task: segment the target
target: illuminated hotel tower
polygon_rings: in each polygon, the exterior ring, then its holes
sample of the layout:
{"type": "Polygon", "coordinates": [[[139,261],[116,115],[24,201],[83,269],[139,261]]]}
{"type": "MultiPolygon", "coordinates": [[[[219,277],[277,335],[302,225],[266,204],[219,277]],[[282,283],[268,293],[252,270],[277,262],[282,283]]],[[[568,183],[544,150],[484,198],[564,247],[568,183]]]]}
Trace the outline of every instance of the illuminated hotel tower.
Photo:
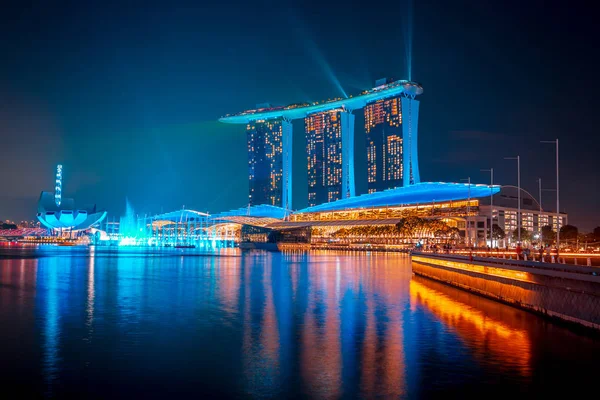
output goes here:
{"type": "Polygon", "coordinates": [[[250,121],[247,126],[248,160],[249,182],[249,205],[257,205],[265,204],[282,206],[282,177],[283,173],[282,156],[282,119],[274,119],[272,120],[260,120],[250,121]]]}
{"type": "Polygon", "coordinates": [[[309,115],[305,119],[305,127],[307,143],[308,193],[308,205],[312,206],[337,200],[355,195],[354,174],[354,115],[345,109],[341,108],[309,115]]]}
{"type": "Polygon", "coordinates": [[[420,182],[417,147],[418,120],[419,102],[414,98],[424,92],[422,86],[414,81],[402,81],[377,80],[376,87],[365,91],[356,96],[319,103],[296,103],[285,106],[272,106],[268,104],[259,104],[256,108],[221,117],[218,121],[234,124],[243,124],[247,125],[249,162],[249,201],[251,205],[270,204],[292,211],[292,121],[304,119],[307,139],[308,179],[308,202],[311,206],[355,196],[354,167],[354,116],[351,111],[365,108],[367,139],[369,192],[420,182]]]}
{"type": "Polygon", "coordinates": [[[367,157],[367,170],[368,192],[371,193],[397,187],[402,186],[403,171],[402,158],[402,124],[401,101],[399,97],[381,99],[366,105],[364,109],[367,157]]]}
{"type": "MultiPolygon", "coordinates": [[[[366,105],[364,110],[366,139],[368,192],[371,193],[419,182],[420,180],[418,169],[417,142],[418,101],[404,95],[394,97],[379,99],[366,105]],[[405,120],[403,122],[403,112],[406,106],[405,120]]],[[[376,86],[388,84],[387,79],[377,80],[376,86]]]]}

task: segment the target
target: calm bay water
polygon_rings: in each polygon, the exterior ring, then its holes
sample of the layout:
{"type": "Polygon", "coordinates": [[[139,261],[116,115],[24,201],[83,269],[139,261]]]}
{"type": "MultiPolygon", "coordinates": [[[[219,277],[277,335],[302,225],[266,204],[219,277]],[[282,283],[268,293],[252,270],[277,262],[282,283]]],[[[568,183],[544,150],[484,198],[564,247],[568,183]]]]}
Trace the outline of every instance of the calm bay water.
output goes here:
{"type": "Polygon", "coordinates": [[[566,391],[596,390],[599,374],[600,339],[573,332],[531,314],[412,275],[409,257],[400,254],[332,253],[287,254],[252,252],[244,253],[231,249],[217,255],[182,256],[176,251],[148,254],[136,252],[109,253],[84,249],[54,248],[42,251],[11,252],[0,248],[0,379],[5,393],[20,393],[19,398],[45,397],[130,398],[200,397],[267,398],[414,398],[482,396],[489,397],[543,397],[566,391]]]}

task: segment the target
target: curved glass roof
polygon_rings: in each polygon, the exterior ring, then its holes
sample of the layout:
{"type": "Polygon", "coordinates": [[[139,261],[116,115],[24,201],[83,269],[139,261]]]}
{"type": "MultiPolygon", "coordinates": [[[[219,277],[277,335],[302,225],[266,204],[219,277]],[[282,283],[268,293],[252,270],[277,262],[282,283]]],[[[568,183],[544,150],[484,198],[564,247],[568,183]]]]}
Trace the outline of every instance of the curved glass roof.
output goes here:
{"type": "MultiPolygon", "coordinates": [[[[402,206],[459,200],[466,200],[469,196],[469,184],[459,183],[429,182],[424,182],[405,187],[401,187],[384,191],[343,199],[310,207],[297,211],[296,213],[339,211],[354,209],[382,207],[402,206]]],[[[475,198],[488,196],[500,192],[500,186],[495,186],[472,184],[470,186],[470,197],[475,198]]]]}
{"type": "Polygon", "coordinates": [[[200,221],[206,219],[209,215],[209,214],[194,210],[188,209],[183,209],[179,210],[147,217],[154,221],[168,221],[177,222],[200,221]]]}
{"type": "Polygon", "coordinates": [[[222,221],[226,223],[232,223],[242,225],[246,225],[259,226],[263,227],[270,224],[275,223],[281,222],[281,219],[268,217],[231,216],[225,216],[223,217],[218,217],[213,219],[213,221],[222,221]]]}
{"type": "Polygon", "coordinates": [[[352,110],[362,108],[368,103],[374,101],[385,98],[392,97],[405,93],[409,95],[414,96],[422,94],[423,90],[422,86],[415,82],[404,80],[399,80],[365,91],[357,96],[320,103],[310,103],[294,104],[283,107],[276,107],[248,110],[235,114],[227,115],[219,119],[220,122],[238,124],[245,124],[253,120],[271,119],[283,117],[291,120],[304,118],[309,114],[328,111],[339,108],[343,108],[352,110]]]}
{"type": "Polygon", "coordinates": [[[245,207],[215,214],[210,216],[214,219],[218,219],[218,218],[235,216],[260,217],[282,219],[287,215],[287,211],[283,208],[271,205],[253,205],[255,206],[245,207]]]}

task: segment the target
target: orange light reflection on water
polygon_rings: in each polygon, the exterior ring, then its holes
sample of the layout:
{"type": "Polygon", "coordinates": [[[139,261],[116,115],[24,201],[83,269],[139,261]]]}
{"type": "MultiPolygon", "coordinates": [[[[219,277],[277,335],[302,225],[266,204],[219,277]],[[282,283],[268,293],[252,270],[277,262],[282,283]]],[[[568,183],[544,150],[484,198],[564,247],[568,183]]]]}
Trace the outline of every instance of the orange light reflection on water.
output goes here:
{"type": "Polygon", "coordinates": [[[367,297],[365,337],[362,346],[363,352],[362,363],[363,367],[361,383],[361,392],[367,396],[372,393],[385,393],[385,397],[401,397],[406,395],[406,371],[404,345],[404,323],[402,315],[402,297],[407,290],[408,280],[403,275],[408,272],[395,262],[399,255],[391,255],[387,257],[377,257],[372,260],[370,266],[362,266],[362,271],[356,271],[358,275],[363,277],[363,289],[367,297]],[[377,304],[385,305],[385,317],[383,321],[378,321],[376,315],[377,304]],[[381,322],[385,323],[384,336],[378,335],[378,326],[381,322]]]}
{"type": "Polygon", "coordinates": [[[410,295],[411,307],[422,304],[447,326],[456,331],[464,341],[469,342],[478,357],[492,357],[501,359],[504,364],[512,365],[524,376],[530,376],[532,344],[527,331],[519,328],[520,323],[516,315],[517,311],[507,313],[504,305],[494,303],[489,300],[476,298],[471,294],[419,277],[413,277],[410,283],[410,295]],[[472,302],[477,302],[477,308],[457,300],[446,293],[450,292],[472,302]],[[501,322],[493,316],[501,313],[502,321],[509,321],[510,323],[501,322]]]}
{"type": "Polygon", "coordinates": [[[340,394],[342,361],[341,356],[339,302],[338,292],[336,288],[336,282],[334,270],[335,266],[333,262],[329,268],[310,268],[308,273],[314,275],[312,282],[314,286],[310,293],[302,331],[300,365],[302,375],[309,388],[308,392],[312,393],[317,398],[338,398],[340,394]],[[324,316],[319,316],[316,311],[319,306],[324,306],[324,316]]]}

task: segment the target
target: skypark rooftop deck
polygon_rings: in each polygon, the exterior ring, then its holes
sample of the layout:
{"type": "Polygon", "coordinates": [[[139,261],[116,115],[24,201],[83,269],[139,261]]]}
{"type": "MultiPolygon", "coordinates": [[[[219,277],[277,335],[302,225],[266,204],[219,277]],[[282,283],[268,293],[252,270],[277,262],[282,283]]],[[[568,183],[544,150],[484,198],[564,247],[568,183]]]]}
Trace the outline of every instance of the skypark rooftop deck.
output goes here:
{"type": "Polygon", "coordinates": [[[399,95],[404,93],[410,96],[415,96],[423,93],[423,88],[419,83],[403,80],[399,80],[367,90],[356,96],[351,96],[345,99],[336,99],[331,101],[319,103],[299,103],[281,107],[262,108],[244,111],[239,113],[227,115],[219,119],[220,123],[245,124],[251,121],[256,120],[280,118],[282,117],[291,120],[304,118],[309,114],[324,112],[342,107],[346,109],[353,110],[363,108],[367,103],[382,99],[399,95]]]}

